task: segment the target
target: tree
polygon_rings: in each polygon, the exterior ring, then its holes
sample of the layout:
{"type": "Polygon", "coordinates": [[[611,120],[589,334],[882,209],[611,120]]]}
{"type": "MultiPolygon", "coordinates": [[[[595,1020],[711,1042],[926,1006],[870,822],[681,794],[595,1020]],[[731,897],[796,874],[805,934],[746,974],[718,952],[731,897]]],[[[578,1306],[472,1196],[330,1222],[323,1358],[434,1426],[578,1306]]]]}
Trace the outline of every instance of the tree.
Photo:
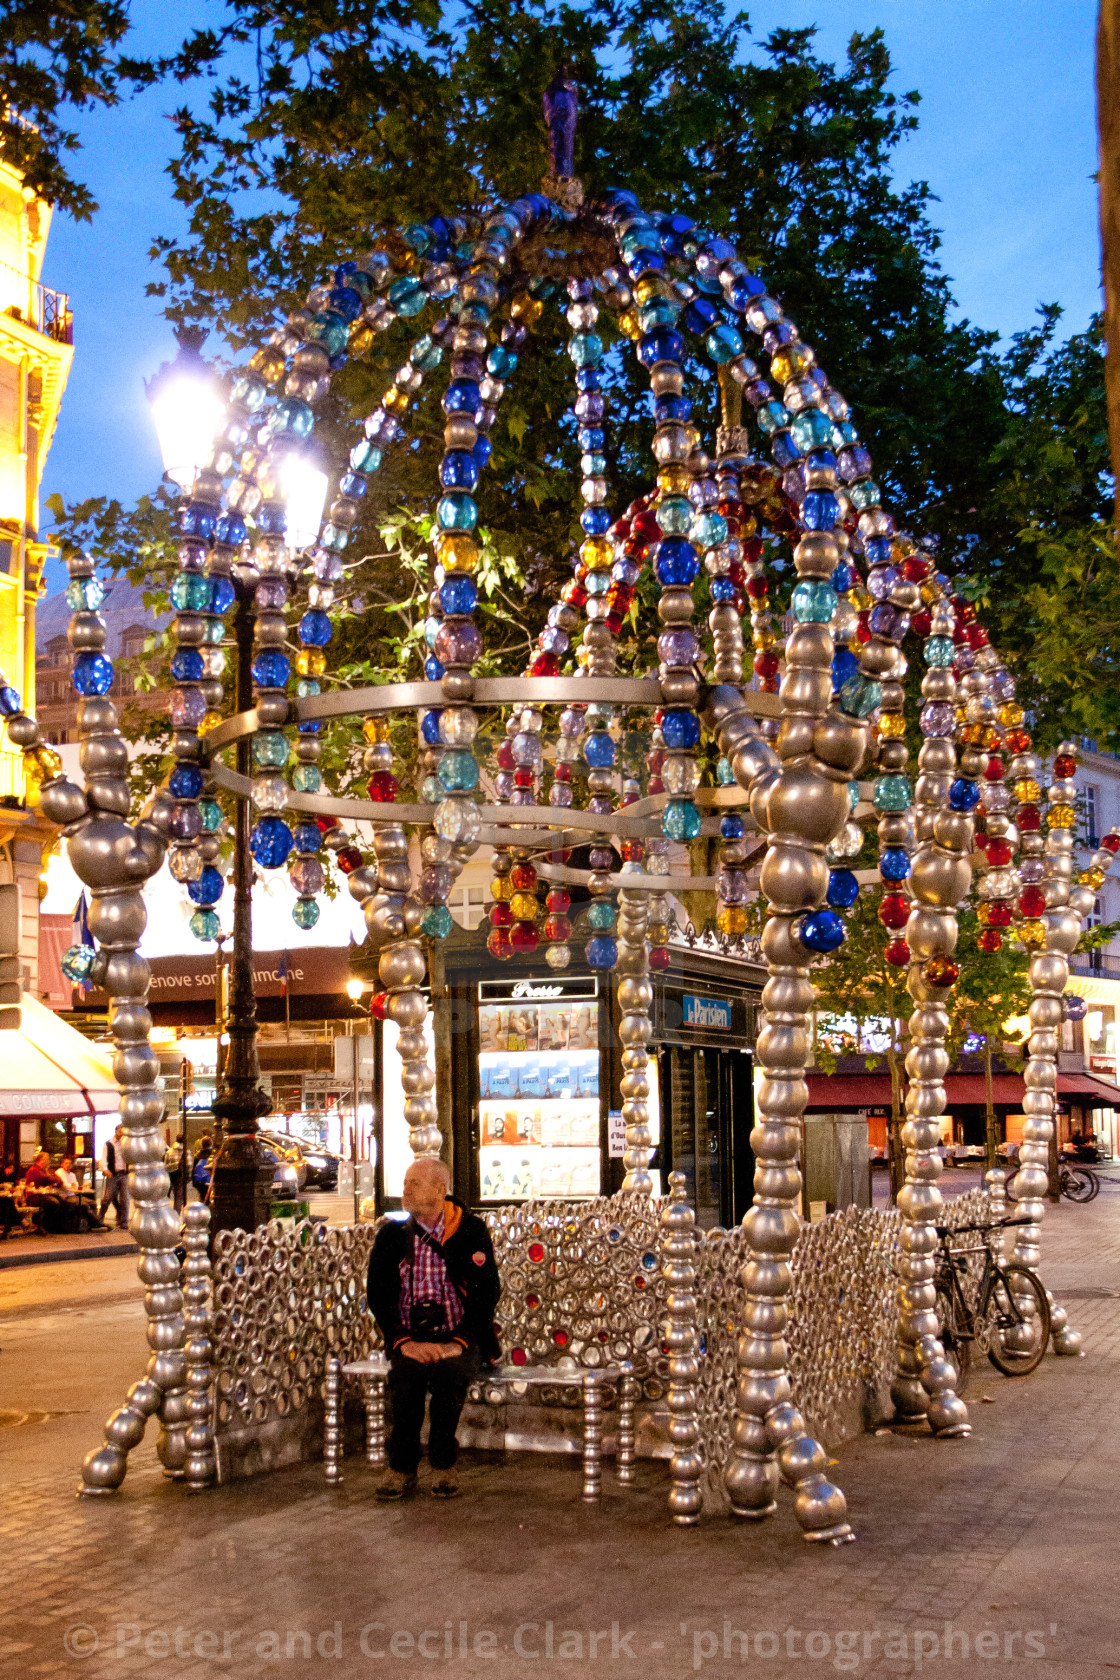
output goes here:
{"type": "Polygon", "coordinates": [[[1022,1042],[1023,1029],[1011,1027],[1010,1022],[1026,1017],[1032,995],[1029,982],[1029,951],[1017,939],[1005,938],[998,952],[983,952],[977,941],[982,928],[975,909],[963,907],[958,916],[959,936],[955,957],[961,972],[951,998],[949,1052],[955,1062],[970,1035],[980,1038],[984,1065],[986,1118],[985,1131],[986,1168],[991,1169],[997,1165],[998,1121],[994,1105],[993,1054],[1001,1044],[1022,1042]]]}
{"type": "Polygon", "coordinates": [[[62,125],[61,116],[67,106],[77,110],[117,104],[122,81],[147,79],[149,69],[138,61],[122,61],[114,51],[130,29],[127,0],[0,0],[0,154],[39,198],[81,220],[89,220],[98,207],[87,188],[70,174],[68,157],[81,148],[77,135],[62,125]]]}

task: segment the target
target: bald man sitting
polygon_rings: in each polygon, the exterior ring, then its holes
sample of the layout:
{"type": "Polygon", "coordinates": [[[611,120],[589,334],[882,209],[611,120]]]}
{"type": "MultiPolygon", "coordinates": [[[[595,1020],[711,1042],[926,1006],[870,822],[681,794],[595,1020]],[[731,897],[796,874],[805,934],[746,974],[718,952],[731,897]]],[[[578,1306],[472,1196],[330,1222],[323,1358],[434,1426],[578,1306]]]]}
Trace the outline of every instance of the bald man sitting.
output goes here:
{"type": "Polygon", "coordinates": [[[377,1498],[394,1501],[416,1491],[421,1436],[427,1394],[431,1395],[428,1455],[433,1474],[431,1490],[435,1497],[450,1498],[458,1494],[456,1430],[467,1391],[483,1360],[497,1355],[492,1316],[502,1291],[489,1232],[483,1221],[463,1208],[449,1193],[450,1177],[446,1164],[436,1158],[420,1158],[406,1170],[401,1203],[411,1216],[408,1221],[386,1220],[379,1230],[371,1253],[366,1295],[390,1356],[389,1390],[392,1424],[388,1444],[389,1465],[377,1489],[377,1498]]]}

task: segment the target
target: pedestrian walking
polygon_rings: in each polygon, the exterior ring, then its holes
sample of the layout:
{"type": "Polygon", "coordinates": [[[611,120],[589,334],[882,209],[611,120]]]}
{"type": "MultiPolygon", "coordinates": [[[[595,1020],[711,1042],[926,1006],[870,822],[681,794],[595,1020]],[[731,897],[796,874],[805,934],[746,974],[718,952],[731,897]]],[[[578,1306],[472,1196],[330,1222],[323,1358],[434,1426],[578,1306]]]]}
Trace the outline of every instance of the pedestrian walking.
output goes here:
{"type": "Polygon", "coordinates": [[[116,1212],[116,1228],[121,1229],[127,1228],[128,1216],[127,1171],[123,1151],[123,1128],[118,1124],[111,1139],[106,1140],[99,1163],[104,1176],[99,1218],[104,1221],[107,1209],[111,1204],[116,1212]]]}

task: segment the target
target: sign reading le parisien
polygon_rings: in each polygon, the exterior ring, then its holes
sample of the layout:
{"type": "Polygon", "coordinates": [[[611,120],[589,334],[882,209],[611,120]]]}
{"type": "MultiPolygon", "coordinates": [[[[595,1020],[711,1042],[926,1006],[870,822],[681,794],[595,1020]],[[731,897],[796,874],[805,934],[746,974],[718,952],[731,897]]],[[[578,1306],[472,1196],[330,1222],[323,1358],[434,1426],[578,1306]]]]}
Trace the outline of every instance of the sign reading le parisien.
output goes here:
{"type": "Polygon", "coordinates": [[[732,1024],[732,1002],[728,1000],[694,996],[685,994],[682,999],[683,1013],[683,1024],[698,1027],[726,1031],[730,1031],[732,1024]]]}

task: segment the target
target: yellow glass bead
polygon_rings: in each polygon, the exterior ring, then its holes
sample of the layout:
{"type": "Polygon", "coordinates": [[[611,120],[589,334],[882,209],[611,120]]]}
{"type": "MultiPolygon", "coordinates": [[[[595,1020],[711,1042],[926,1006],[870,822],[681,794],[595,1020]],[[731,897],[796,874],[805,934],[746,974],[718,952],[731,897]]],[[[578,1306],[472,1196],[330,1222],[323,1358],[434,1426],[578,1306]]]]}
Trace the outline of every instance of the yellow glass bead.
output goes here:
{"type": "Polygon", "coordinates": [[[773,379],[783,385],[796,378],[809,366],[808,358],[799,346],[789,345],[776,352],[771,359],[771,372],[773,379]]]}
{"type": "Polygon", "coordinates": [[[213,709],[205,714],[200,724],[200,733],[204,734],[211,731],[224,721],[222,713],[213,709]]]}
{"type": "Polygon", "coordinates": [[[1012,792],[1015,799],[1021,803],[1036,803],[1040,796],[1040,788],[1038,782],[1031,778],[1021,778],[1012,784],[1012,792]]]}
{"type": "Polygon", "coordinates": [[[1105,882],[1105,872],[1098,868],[1087,868],[1079,873],[1079,884],[1087,886],[1098,892],[1105,882]]]}
{"type": "Polygon", "coordinates": [[[890,713],[881,715],[878,725],[878,732],[881,739],[899,739],[905,736],[906,728],[906,723],[904,715],[900,713],[890,713]]]}
{"type": "Polygon", "coordinates": [[[385,395],[382,405],[384,409],[390,412],[404,413],[408,409],[411,399],[409,393],[401,387],[394,384],[385,395]]]}
{"type": "Polygon", "coordinates": [[[740,538],[745,541],[755,536],[757,529],[757,521],[752,513],[745,512],[740,519],[740,538]]]}
{"type": "Polygon", "coordinates": [[[26,771],[43,781],[56,777],[62,773],[62,758],[53,748],[42,744],[24,750],[24,760],[26,771]]]}
{"type": "Polygon", "coordinates": [[[634,299],[640,307],[656,296],[662,296],[674,298],[679,306],[680,300],[671,283],[661,276],[649,275],[639,279],[634,289],[634,299]]]}
{"type": "Polygon", "coordinates": [[[916,547],[911,539],[900,534],[892,540],[892,560],[897,564],[913,556],[916,552],[916,547]]]}
{"type": "Polygon", "coordinates": [[[961,734],[961,738],[964,743],[985,750],[991,747],[996,739],[996,731],[992,726],[981,723],[972,723],[966,725],[961,734]]]}
{"type": "Polygon", "coordinates": [[[590,655],[590,650],[581,643],[577,648],[575,654],[575,661],[577,665],[582,667],[587,665],[590,655]]]}
{"type": "Polygon", "coordinates": [[[1028,947],[1040,947],[1044,942],[1047,935],[1047,927],[1044,921],[1038,919],[1023,921],[1015,930],[1022,944],[1028,947]]]}
{"type": "Polygon", "coordinates": [[[768,651],[777,645],[778,637],[773,629],[765,625],[760,625],[759,627],[752,629],[752,644],[757,651],[768,651]]]}
{"type": "Polygon", "coordinates": [[[321,649],[301,649],[296,655],[294,663],[297,674],[301,676],[318,677],[324,673],[326,666],[326,658],[321,649]]]}
{"type": "Polygon", "coordinates": [[[742,934],[747,930],[748,922],[748,911],[742,906],[726,906],[719,911],[717,917],[717,925],[720,932],[732,936],[742,934]]]}
{"type": "Polygon", "coordinates": [[[1073,807],[1068,805],[1052,804],[1049,808],[1047,815],[1048,826],[1052,829],[1072,829],[1076,824],[1076,813],[1073,807]]]}
{"type": "Polygon", "coordinates": [[[589,570],[606,569],[611,566],[613,559],[613,546],[604,536],[585,540],[579,549],[580,557],[589,570]]]}
{"type": "Polygon", "coordinates": [[[869,610],[873,604],[873,597],[862,583],[853,587],[849,597],[853,606],[860,611],[869,610]]]}
{"type": "Polygon", "coordinates": [[[658,471],[657,481],[659,488],[668,495],[679,495],[685,493],[693,481],[691,473],[683,463],[668,463],[658,471]]]}
{"type": "Polygon", "coordinates": [[[1005,728],[1018,727],[1023,721],[1024,715],[1023,708],[1015,703],[1009,702],[1000,706],[997,713],[1000,724],[1005,728]]]}
{"type": "Polygon", "coordinates": [[[651,924],[648,929],[648,940],[651,945],[664,945],[668,944],[670,933],[669,925],[665,923],[651,924]]]}
{"type": "Polygon", "coordinates": [[[510,311],[511,317],[523,321],[526,325],[530,326],[538,320],[543,310],[543,303],[527,293],[520,293],[513,300],[510,311]]]}
{"type": "Polygon", "coordinates": [[[476,541],[466,533],[458,532],[442,533],[436,543],[437,557],[447,571],[472,573],[477,567],[479,555],[476,541]]]}
{"type": "Polygon", "coordinates": [[[269,383],[273,383],[281,377],[285,370],[285,357],[276,346],[264,346],[250,358],[249,366],[258,373],[269,383]]]}
{"type": "Polygon", "coordinates": [[[933,605],[940,597],[940,589],[932,580],[927,580],[920,585],[919,591],[922,602],[927,605],[933,605]]]}
{"type": "Polygon", "coordinates": [[[989,903],[982,901],[978,904],[976,912],[978,921],[983,927],[989,924],[991,913],[991,908],[989,903]]]}
{"type": "Polygon", "coordinates": [[[619,326],[623,333],[632,339],[636,339],[642,334],[637,314],[632,310],[626,310],[619,317],[619,326]]]}
{"type": "Polygon", "coordinates": [[[371,346],[378,335],[369,323],[359,320],[352,326],[348,342],[348,353],[353,356],[359,356],[365,353],[371,346]]]}
{"type": "Polygon", "coordinates": [[[365,719],[362,726],[364,739],[371,745],[382,744],[390,740],[390,725],[388,719],[383,716],[370,716],[365,719]]]}
{"type": "Polygon", "coordinates": [[[520,921],[531,921],[536,919],[539,913],[539,903],[536,894],[522,891],[514,893],[510,900],[510,907],[515,918],[520,921]]]}

